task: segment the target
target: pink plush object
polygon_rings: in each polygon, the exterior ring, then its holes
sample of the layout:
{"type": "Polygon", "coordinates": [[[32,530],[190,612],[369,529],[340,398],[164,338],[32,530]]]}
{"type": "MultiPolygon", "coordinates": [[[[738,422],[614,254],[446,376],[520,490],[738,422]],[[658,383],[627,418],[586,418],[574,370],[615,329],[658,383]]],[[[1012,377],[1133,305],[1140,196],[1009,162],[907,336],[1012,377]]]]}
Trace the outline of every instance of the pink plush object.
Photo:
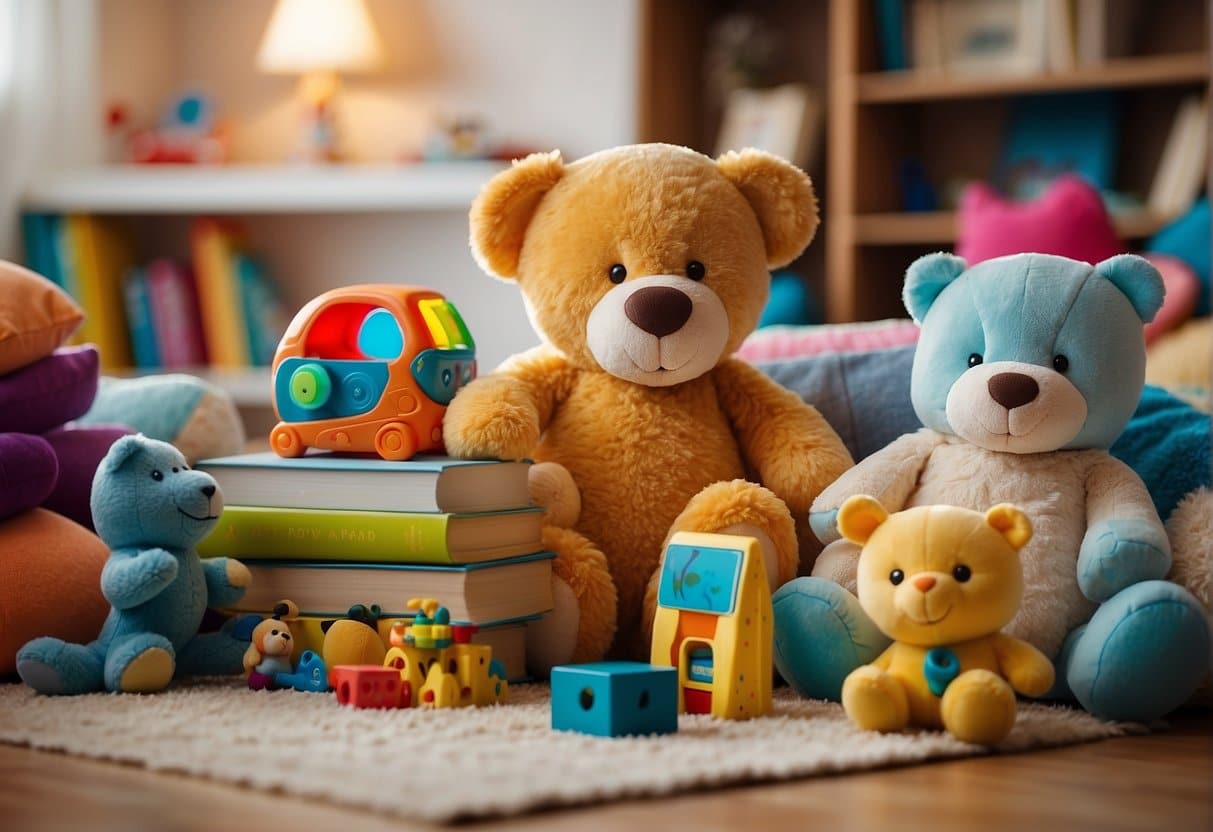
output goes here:
{"type": "Polygon", "coordinates": [[[760,329],[747,338],[736,354],[750,362],[767,361],[808,356],[826,352],[858,352],[885,349],[916,343],[918,336],[918,327],[910,320],[891,319],[882,321],[814,326],[777,326],[760,329]]]}
{"type": "Polygon", "coordinates": [[[971,265],[1005,255],[1033,252],[1057,255],[1094,264],[1127,250],[1118,237],[1098,191],[1077,176],[1065,175],[1056,179],[1044,193],[1032,202],[1009,201],[983,182],[968,185],[962,196],[957,221],[958,238],[955,253],[971,265]]]}
{"type": "Polygon", "coordinates": [[[1176,328],[1190,318],[1195,308],[1201,287],[1199,279],[1187,264],[1175,257],[1158,253],[1148,252],[1141,255],[1157,268],[1163,279],[1165,292],[1163,305],[1153,320],[1145,326],[1145,339],[1148,345],[1163,334],[1176,328]]]}

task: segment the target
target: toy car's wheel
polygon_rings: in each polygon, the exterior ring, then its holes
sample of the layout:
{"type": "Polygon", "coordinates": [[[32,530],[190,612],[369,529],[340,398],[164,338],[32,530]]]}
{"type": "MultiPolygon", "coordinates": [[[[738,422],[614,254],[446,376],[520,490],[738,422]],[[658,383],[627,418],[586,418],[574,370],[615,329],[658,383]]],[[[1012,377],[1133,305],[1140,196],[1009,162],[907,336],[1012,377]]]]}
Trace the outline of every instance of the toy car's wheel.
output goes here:
{"type": "Polygon", "coordinates": [[[417,443],[412,430],[409,426],[398,422],[391,422],[381,427],[375,437],[374,446],[377,453],[386,460],[406,460],[412,457],[417,449],[417,443]]]}
{"type": "Polygon", "coordinates": [[[311,410],[320,408],[328,402],[332,394],[332,382],[328,371],[323,365],[309,362],[298,366],[290,376],[289,391],[292,402],[301,408],[311,410]]]}
{"type": "Polygon", "coordinates": [[[298,432],[293,428],[284,424],[279,424],[271,431],[270,438],[271,446],[277,455],[286,458],[294,458],[303,455],[306,449],[298,432]]]}

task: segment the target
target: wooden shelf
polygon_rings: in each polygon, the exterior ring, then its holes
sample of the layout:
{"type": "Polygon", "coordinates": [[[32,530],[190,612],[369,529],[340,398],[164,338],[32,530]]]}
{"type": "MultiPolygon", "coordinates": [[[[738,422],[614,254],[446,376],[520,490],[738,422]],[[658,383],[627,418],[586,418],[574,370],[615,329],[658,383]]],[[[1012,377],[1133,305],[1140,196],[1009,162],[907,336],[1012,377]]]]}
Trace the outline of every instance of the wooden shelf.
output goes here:
{"type": "Polygon", "coordinates": [[[118,377],[138,377],[167,374],[186,374],[196,376],[226,391],[239,408],[271,408],[271,380],[269,367],[238,367],[228,368],[204,366],[175,369],[150,369],[130,368],[106,369],[103,374],[118,377]]]}
{"type": "Polygon", "coordinates": [[[1100,65],[1085,66],[1066,72],[1030,75],[983,76],[950,74],[943,72],[884,72],[859,74],[856,79],[856,96],[860,103],[893,103],[1088,90],[1157,86],[1207,82],[1210,74],[1209,54],[1199,52],[1133,57],[1112,60],[1100,65]]]}
{"type": "MultiPolygon", "coordinates": [[[[946,211],[933,212],[901,213],[875,213],[858,215],[854,218],[855,240],[858,244],[874,246],[891,245],[924,245],[938,243],[952,243],[956,240],[955,213],[946,211]]],[[[1171,218],[1156,215],[1144,210],[1113,213],[1112,217],[1118,235],[1124,239],[1138,239],[1151,236],[1166,224],[1171,218]]]]}
{"type": "Polygon", "coordinates": [[[180,165],[116,165],[61,172],[36,183],[26,191],[22,203],[24,210],[124,214],[159,214],[340,213],[410,211],[466,211],[484,183],[506,165],[488,160],[407,165],[331,165],[327,166],[253,165],[202,166],[180,165]]]}

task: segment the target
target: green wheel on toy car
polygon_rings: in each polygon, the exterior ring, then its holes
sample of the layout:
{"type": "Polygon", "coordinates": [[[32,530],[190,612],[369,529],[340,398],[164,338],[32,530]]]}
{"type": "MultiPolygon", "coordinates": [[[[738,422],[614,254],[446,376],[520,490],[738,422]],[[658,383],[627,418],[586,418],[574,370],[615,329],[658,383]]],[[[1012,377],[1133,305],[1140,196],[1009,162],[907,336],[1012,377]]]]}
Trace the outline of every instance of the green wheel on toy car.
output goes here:
{"type": "Polygon", "coordinates": [[[330,399],[332,392],[332,384],[328,371],[322,365],[315,363],[307,363],[301,365],[292,373],[289,386],[291,400],[301,408],[312,410],[322,407],[330,399]]]}

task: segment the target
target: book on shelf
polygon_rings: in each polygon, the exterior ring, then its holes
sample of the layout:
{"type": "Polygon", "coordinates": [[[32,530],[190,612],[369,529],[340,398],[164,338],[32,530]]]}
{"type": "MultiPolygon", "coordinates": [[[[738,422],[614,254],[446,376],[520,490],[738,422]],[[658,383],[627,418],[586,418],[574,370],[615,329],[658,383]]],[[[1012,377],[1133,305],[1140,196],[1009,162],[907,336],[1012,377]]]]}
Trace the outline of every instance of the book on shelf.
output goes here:
{"type": "Polygon", "coordinates": [[[1209,101],[1204,95],[1192,95],[1181,102],[1178,108],[1160,158],[1147,200],[1148,209],[1164,218],[1180,215],[1195,202],[1204,186],[1209,153],[1209,101]]]}
{"type": "Polygon", "coordinates": [[[144,271],[160,366],[173,369],[197,367],[207,363],[194,281],[187,267],[169,258],[159,258],[148,264],[144,271]]]}
{"type": "Polygon", "coordinates": [[[123,282],[123,289],[128,323],[135,366],[141,369],[160,367],[161,363],[154,325],[145,269],[137,266],[129,270],[123,282]]]}
{"type": "Polygon", "coordinates": [[[536,508],[474,514],[447,514],[272,508],[239,505],[226,507],[212,532],[197,546],[201,556],[225,556],[269,559],[430,564],[467,564],[507,558],[539,551],[544,510],[536,508]]]}
{"type": "Polygon", "coordinates": [[[390,563],[358,564],[309,561],[242,560],[252,575],[252,582],[244,597],[232,607],[239,612],[263,613],[284,597],[296,602],[302,614],[315,617],[341,617],[354,604],[378,604],[386,617],[408,617],[407,600],[418,597],[437,598],[449,610],[452,620],[482,622],[524,619],[552,609],[551,568],[552,552],[539,552],[515,558],[454,566],[443,566],[390,563]]]}
{"type": "MultiPolygon", "coordinates": [[[[525,618],[498,622],[477,623],[477,632],[471,638],[472,643],[486,645],[492,648],[493,658],[502,662],[509,682],[520,681],[526,677],[525,659],[526,621],[536,620],[539,616],[529,616],[525,618]]],[[[296,643],[296,655],[304,650],[311,650],[320,656],[322,652],[326,624],[339,619],[330,616],[324,617],[303,616],[290,621],[291,632],[296,643]]],[[[377,623],[377,628],[385,647],[390,647],[389,638],[392,624],[397,621],[408,621],[407,617],[382,617],[377,623]]],[[[267,609],[264,614],[271,614],[267,609]]]]}
{"type": "Polygon", "coordinates": [[[383,459],[316,452],[294,459],[284,459],[271,452],[262,452],[201,461],[197,467],[215,478],[228,504],[277,508],[425,512],[468,514],[528,508],[530,504],[527,481],[530,462],[501,462],[493,460],[458,460],[442,456],[418,456],[406,461],[387,461],[383,459]]]}
{"type": "Polygon", "coordinates": [[[190,242],[206,349],[212,365],[223,367],[238,367],[251,365],[252,359],[238,280],[232,263],[238,243],[236,232],[229,226],[212,219],[199,219],[190,228],[190,242]]]}
{"type": "Polygon", "coordinates": [[[129,243],[112,219],[83,215],[68,215],[61,224],[60,269],[64,281],[85,311],[85,320],[74,338],[75,343],[92,343],[97,346],[102,369],[129,367],[132,361],[122,282],[133,264],[129,243]]]}

